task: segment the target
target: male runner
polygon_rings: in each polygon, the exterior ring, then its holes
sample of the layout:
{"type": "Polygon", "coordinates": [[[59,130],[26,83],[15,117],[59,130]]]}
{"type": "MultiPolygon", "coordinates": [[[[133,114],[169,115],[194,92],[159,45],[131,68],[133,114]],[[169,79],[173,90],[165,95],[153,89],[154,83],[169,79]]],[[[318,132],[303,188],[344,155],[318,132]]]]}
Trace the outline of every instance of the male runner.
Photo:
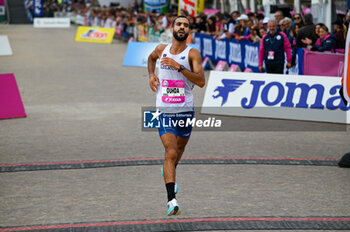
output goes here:
{"type": "MultiPolygon", "coordinates": [[[[156,107],[163,114],[159,115],[161,119],[168,120],[170,116],[171,120],[185,120],[194,116],[194,107],[192,91],[195,84],[202,88],[205,84],[204,72],[201,63],[201,56],[198,50],[191,48],[186,45],[186,39],[190,33],[189,24],[189,20],[184,16],[178,16],[173,21],[171,31],[173,34],[172,44],[166,45],[162,44],[158,45],[148,58],[149,85],[151,89],[157,93],[156,107]],[[158,77],[154,72],[157,59],[160,59],[160,65],[158,69],[158,77]],[[175,114],[175,118],[171,116],[175,114]]],[[[175,197],[175,169],[185,149],[186,144],[188,143],[192,128],[191,126],[182,126],[178,125],[174,127],[162,127],[158,128],[160,137],[165,149],[165,161],[163,167],[163,172],[168,198],[168,216],[181,214],[181,209],[175,197]]]]}

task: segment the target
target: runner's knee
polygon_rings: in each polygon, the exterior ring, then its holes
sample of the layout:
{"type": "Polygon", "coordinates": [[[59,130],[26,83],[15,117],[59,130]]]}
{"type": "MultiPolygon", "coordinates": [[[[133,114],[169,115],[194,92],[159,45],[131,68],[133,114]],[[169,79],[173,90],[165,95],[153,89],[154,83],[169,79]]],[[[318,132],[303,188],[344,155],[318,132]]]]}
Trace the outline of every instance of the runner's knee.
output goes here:
{"type": "Polygon", "coordinates": [[[175,162],[177,158],[177,150],[174,148],[170,148],[166,149],[165,161],[166,160],[171,162],[175,162]]]}
{"type": "Polygon", "coordinates": [[[178,147],[177,149],[177,153],[180,154],[184,153],[185,150],[185,146],[181,147],[178,147]]]}

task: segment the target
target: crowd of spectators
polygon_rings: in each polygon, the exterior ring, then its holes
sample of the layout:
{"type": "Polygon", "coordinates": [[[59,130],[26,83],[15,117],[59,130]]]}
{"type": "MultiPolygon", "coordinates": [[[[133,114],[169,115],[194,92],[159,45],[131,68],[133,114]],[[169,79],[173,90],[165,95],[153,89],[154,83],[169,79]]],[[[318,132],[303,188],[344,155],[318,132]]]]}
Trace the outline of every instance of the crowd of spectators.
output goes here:
{"type": "MultiPolygon", "coordinates": [[[[303,15],[298,13],[293,15],[284,15],[282,11],[276,11],[273,18],[267,18],[263,14],[252,12],[245,14],[235,11],[230,14],[218,12],[212,15],[208,15],[201,13],[195,17],[190,16],[187,12],[182,10],[180,14],[187,16],[191,23],[192,32],[211,34],[217,40],[225,39],[248,40],[254,43],[260,43],[261,40],[268,31],[268,21],[275,20],[277,24],[277,31],[282,32],[286,35],[292,48],[297,47],[304,47],[314,51],[320,51],[343,52],[345,47],[345,37],[349,26],[350,16],[350,11],[345,15],[337,15],[337,20],[332,23],[333,28],[329,28],[324,24],[320,23],[314,25],[312,14],[303,15]]],[[[143,11],[143,7],[134,2],[134,4],[126,8],[119,5],[111,6],[99,6],[97,0],[91,0],[87,3],[83,0],[61,0],[59,4],[57,0],[44,0],[44,6],[45,16],[50,17],[57,13],[73,12],[87,17],[87,22],[89,26],[112,28],[120,25],[124,31],[130,26],[139,25],[145,25],[153,27],[157,31],[161,32],[170,27],[171,21],[178,13],[176,9],[169,12],[160,14],[153,11],[143,11]]],[[[31,4],[27,4],[30,9],[31,4]]]]}

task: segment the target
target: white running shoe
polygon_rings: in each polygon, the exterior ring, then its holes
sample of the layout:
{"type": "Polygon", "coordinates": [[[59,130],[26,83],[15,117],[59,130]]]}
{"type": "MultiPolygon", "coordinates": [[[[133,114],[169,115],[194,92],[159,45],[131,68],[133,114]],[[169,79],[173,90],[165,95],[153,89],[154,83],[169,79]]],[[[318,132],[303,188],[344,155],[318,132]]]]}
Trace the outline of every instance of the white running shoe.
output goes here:
{"type": "Polygon", "coordinates": [[[177,200],[175,198],[173,199],[167,203],[168,209],[167,213],[169,217],[170,216],[175,215],[180,215],[181,213],[181,208],[178,204],[177,200]]]}
{"type": "MultiPolygon", "coordinates": [[[[175,182],[174,193],[177,194],[179,190],[179,188],[177,182],[175,182]]],[[[162,165],[161,170],[162,176],[164,176],[163,170],[163,166],[162,165]]]]}

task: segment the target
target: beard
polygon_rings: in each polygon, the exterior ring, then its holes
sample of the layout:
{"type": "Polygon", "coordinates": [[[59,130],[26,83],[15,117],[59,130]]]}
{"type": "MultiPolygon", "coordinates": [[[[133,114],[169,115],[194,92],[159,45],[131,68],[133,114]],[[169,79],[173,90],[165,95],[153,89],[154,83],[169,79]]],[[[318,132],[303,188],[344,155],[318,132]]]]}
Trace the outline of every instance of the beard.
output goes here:
{"type": "Polygon", "coordinates": [[[173,31],[173,35],[176,40],[181,42],[186,40],[189,34],[190,33],[184,33],[184,36],[182,37],[179,36],[178,33],[179,32],[173,31]]]}

